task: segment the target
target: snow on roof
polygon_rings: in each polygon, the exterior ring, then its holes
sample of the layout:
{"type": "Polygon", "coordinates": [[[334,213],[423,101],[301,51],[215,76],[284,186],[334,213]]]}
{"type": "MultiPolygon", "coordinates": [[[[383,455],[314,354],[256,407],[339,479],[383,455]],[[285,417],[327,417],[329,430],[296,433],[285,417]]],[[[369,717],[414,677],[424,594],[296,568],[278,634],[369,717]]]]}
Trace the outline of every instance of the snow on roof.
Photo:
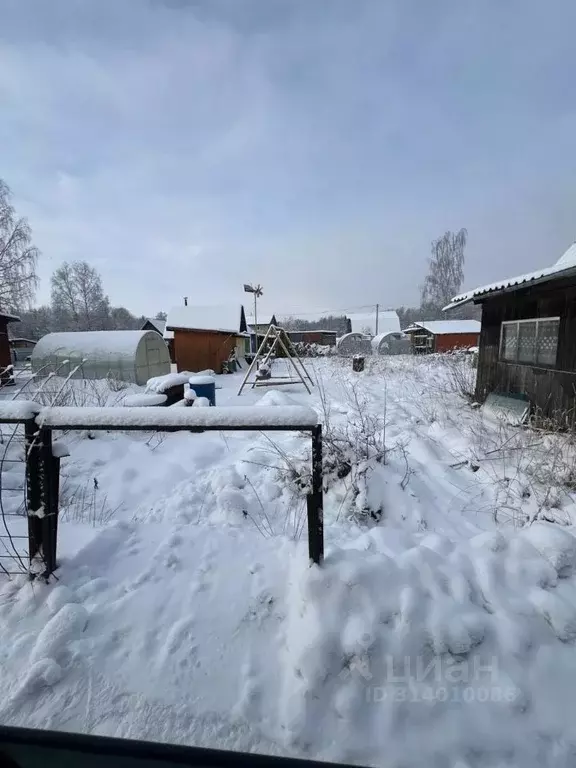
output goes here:
{"type": "Polygon", "coordinates": [[[15,342],[24,342],[32,344],[36,344],[37,342],[38,341],[22,337],[10,337],[9,341],[10,343],[15,342]]]}
{"type": "Polygon", "coordinates": [[[166,324],[166,320],[159,319],[155,318],[146,318],[146,322],[154,326],[161,335],[163,335],[165,330],[166,324]]]}
{"type": "MultiPolygon", "coordinates": [[[[275,317],[274,314],[268,314],[263,312],[262,314],[259,313],[257,317],[258,322],[258,326],[263,325],[270,325],[275,317]]],[[[249,326],[254,325],[255,319],[253,314],[246,314],[246,321],[249,326]]]]}
{"type": "Polygon", "coordinates": [[[54,355],[85,358],[91,361],[108,360],[112,357],[133,357],[141,340],[154,331],[80,331],[78,332],[61,332],[47,334],[37,342],[33,354],[36,360],[54,355]]]}
{"type": "Polygon", "coordinates": [[[525,284],[542,283],[561,277],[576,274],[576,241],[564,253],[553,266],[479,287],[454,297],[450,303],[445,307],[444,311],[469,302],[484,295],[501,291],[505,292],[511,289],[525,284]]]}
{"type": "MultiPolygon", "coordinates": [[[[367,333],[373,336],[376,335],[376,310],[368,313],[358,313],[346,314],[352,325],[352,332],[363,333],[367,333]]],[[[378,334],[386,332],[400,332],[400,320],[395,310],[380,310],[378,314],[378,334]]]]}
{"type": "Polygon", "coordinates": [[[21,320],[19,316],[17,316],[0,311],[0,317],[1,317],[7,320],[7,322],[21,322],[21,320]]]}
{"type": "Polygon", "coordinates": [[[196,427],[205,428],[241,429],[247,425],[263,429],[274,428],[312,427],[318,423],[318,417],[314,410],[306,406],[288,406],[274,407],[242,406],[199,408],[134,407],[64,407],[44,407],[36,418],[38,426],[50,426],[56,428],[93,428],[152,429],[165,427],[187,429],[196,427]]]}
{"type": "Polygon", "coordinates": [[[193,330],[204,330],[238,334],[241,330],[242,305],[238,304],[217,306],[178,306],[171,309],[168,314],[166,328],[172,331],[176,329],[193,330]]]}
{"type": "Polygon", "coordinates": [[[442,321],[429,321],[415,322],[410,327],[405,329],[404,333],[410,333],[418,330],[423,329],[434,335],[461,334],[479,334],[481,329],[481,323],[476,320],[444,320],[442,321]]]}

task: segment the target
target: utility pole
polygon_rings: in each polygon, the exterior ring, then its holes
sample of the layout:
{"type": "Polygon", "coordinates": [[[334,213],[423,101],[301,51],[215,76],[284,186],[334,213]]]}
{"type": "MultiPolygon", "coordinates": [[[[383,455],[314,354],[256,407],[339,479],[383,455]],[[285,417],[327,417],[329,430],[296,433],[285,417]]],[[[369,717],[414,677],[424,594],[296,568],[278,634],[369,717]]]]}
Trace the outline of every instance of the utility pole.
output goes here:
{"type": "Polygon", "coordinates": [[[379,335],[378,334],[379,326],[379,305],[377,302],[376,306],[376,310],[375,329],[375,336],[379,335]]]}

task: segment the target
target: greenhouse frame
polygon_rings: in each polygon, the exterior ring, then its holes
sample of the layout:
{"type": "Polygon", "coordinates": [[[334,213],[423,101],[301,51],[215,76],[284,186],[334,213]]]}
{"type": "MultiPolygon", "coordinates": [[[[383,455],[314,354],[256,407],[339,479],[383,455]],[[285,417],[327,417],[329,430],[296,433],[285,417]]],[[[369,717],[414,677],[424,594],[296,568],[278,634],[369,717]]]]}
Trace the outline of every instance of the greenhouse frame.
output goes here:
{"type": "Polygon", "coordinates": [[[371,342],[373,355],[387,355],[410,354],[412,350],[410,338],[405,334],[401,332],[386,332],[374,337],[371,342]]]}
{"type": "Polygon", "coordinates": [[[336,344],[337,352],[343,356],[349,356],[357,354],[370,355],[372,351],[370,339],[361,333],[351,332],[339,338],[336,344]]]}

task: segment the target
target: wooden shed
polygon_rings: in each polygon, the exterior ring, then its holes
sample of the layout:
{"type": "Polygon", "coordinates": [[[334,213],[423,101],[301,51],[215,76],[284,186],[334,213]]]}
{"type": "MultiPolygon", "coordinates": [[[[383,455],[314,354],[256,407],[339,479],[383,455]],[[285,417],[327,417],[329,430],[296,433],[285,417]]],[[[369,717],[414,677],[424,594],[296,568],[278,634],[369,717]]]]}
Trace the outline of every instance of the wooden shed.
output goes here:
{"type": "Polygon", "coordinates": [[[168,314],[166,330],[174,332],[174,360],[179,371],[199,371],[209,369],[222,373],[223,364],[232,356],[242,359],[249,349],[250,338],[247,329],[244,307],[240,305],[203,307],[195,306],[181,306],[173,308],[168,314]]]}
{"type": "Polygon", "coordinates": [[[337,335],[336,331],[324,330],[306,330],[304,331],[288,331],[287,334],[292,342],[299,342],[307,344],[316,344],[324,346],[335,346],[336,344],[337,335]]]}
{"type": "Polygon", "coordinates": [[[570,428],[576,425],[576,242],[553,266],[478,288],[454,298],[448,309],[471,302],[482,305],[482,329],[480,334],[476,398],[483,402],[489,393],[520,394],[527,396],[531,403],[544,416],[570,428]]]}
{"type": "Polygon", "coordinates": [[[411,337],[413,353],[447,352],[461,349],[467,349],[478,346],[481,324],[476,320],[444,320],[440,321],[429,321],[415,322],[403,332],[411,337]]]}
{"type": "Polygon", "coordinates": [[[4,313],[0,311],[0,386],[4,386],[13,382],[12,373],[12,357],[10,344],[8,334],[8,324],[12,322],[20,322],[20,318],[14,315],[4,313]]]}
{"type": "Polygon", "coordinates": [[[20,337],[11,337],[9,341],[11,348],[15,350],[21,350],[27,354],[29,354],[34,348],[38,340],[34,340],[20,337]]]}

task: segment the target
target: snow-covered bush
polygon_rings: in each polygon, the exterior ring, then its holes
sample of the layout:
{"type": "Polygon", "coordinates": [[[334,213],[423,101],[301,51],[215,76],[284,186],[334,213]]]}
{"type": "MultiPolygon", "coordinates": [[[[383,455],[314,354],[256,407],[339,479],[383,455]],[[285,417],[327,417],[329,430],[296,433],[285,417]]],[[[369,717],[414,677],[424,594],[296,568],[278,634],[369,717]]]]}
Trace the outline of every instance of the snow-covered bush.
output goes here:
{"type": "Polygon", "coordinates": [[[106,381],[109,389],[113,392],[120,392],[128,388],[129,384],[125,381],[120,378],[117,373],[109,372],[108,376],[106,377],[106,381]]]}
{"type": "MultiPolygon", "coordinates": [[[[485,420],[480,412],[474,412],[465,429],[470,438],[470,460],[472,465],[480,470],[478,480],[484,500],[481,508],[488,508],[497,522],[511,522],[515,525],[520,526],[543,520],[564,525],[573,523],[569,509],[573,504],[576,487],[576,447],[574,433],[548,433],[528,427],[522,428],[502,421],[485,420]]],[[[472,497],[469,503],[476,500],[472,497]]]]}
{"type": "Polygon", "coordinates": [[[475,356],[459,351],[439,355],[439,361],[445,366],[446,372],[445,382],[449,390],[469,400],[473,400],[476,383],[476,367],[477,361],[475,356]]]}
{"type": "MultiPolygon", "coordinates": [[[[346,483],[350,514],[359,522],[377,522],[382,514],[381,505],[371,503],[366,492],[367,479],[375,468],[386,464],[388,449],[386,445],[386,410],[376,413],[369,405],[369,396],[362,388],[361,380],[341,379],[341,388],[346,415],[345,419],[335,417],[332,398],[328,394],[322,381],[318,377],[316,384],[319,393],[323,431],[323,482],[325,491],[329,491],[340,482],[346,483]]],[[[269,440],[279,481],[290,488],[296,498],[311,490],[311,457],[309,449],[300,457],[290,455],[273,441],[269,440]]]]}
{"type": "Polygon", "coordinates": [[[335,346],[326,345],[322,345],[315,343],[297,342],[293,342],[293,347],[300,357],[324,357],[335,356],[337,353],[335,346]]]}
{"type": "Polygon", "coordinates": [[[49,375],[39,382],[33,382],[27,391],[26,398],[47,406],[64,406],[87,407],[93,406],[102,407],[119,405],[130,391],[138,391],[138,387],[127,385],[123,381],[120,389],[114,383],[111,387],[108,379],[94,380],[96,379],[65,378],[53,375],[49,375]]]}

